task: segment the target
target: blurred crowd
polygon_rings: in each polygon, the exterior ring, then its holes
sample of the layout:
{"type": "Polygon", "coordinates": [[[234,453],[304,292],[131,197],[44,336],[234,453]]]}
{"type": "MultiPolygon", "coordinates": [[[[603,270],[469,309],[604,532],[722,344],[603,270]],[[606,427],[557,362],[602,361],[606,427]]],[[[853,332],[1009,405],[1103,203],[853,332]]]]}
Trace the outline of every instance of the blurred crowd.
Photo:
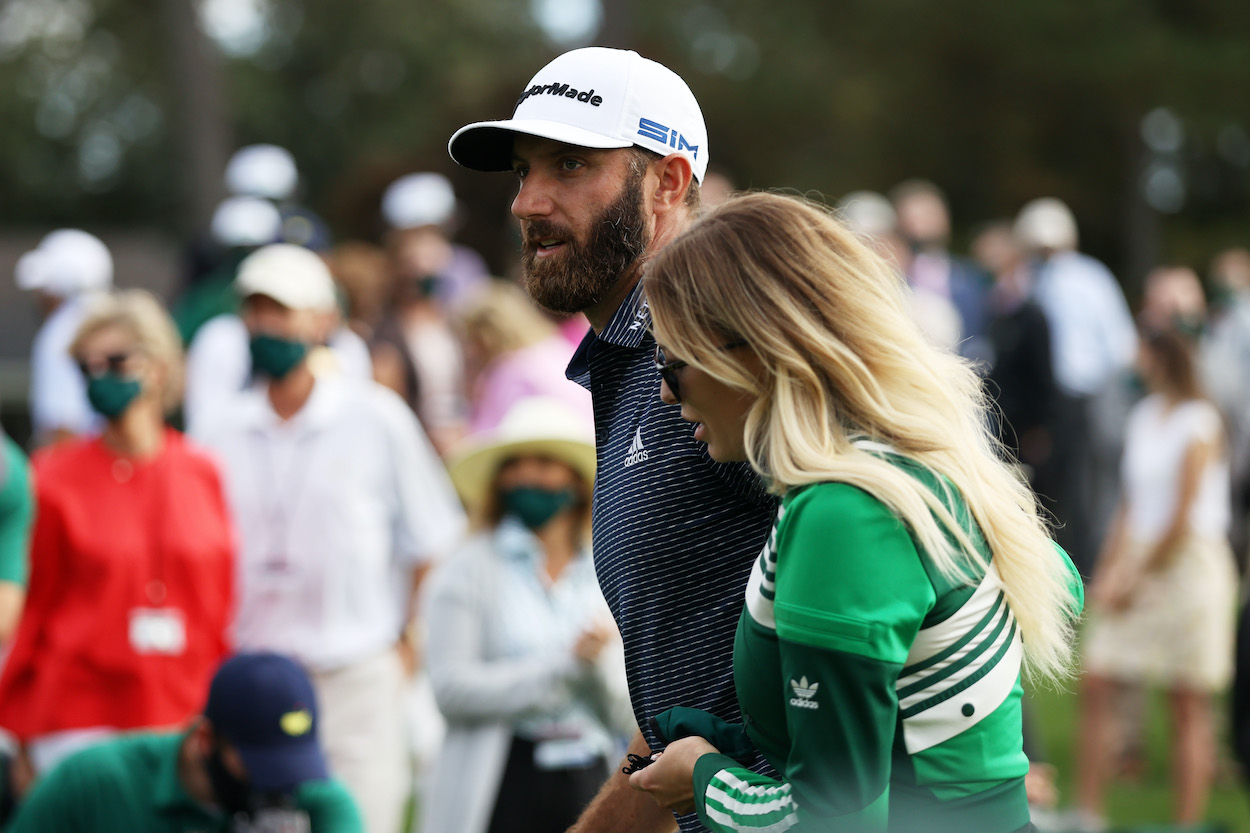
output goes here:
{"type": "MultiPolygon", "coordinates": [[[[581,315],[553,317],[456,239],[460,210],[449,180],[436,173],[410,173],[388,187],[379,206],[388,228],[382,240],[333,243],[326,223],[300,201],[297,164],[283,148],[258,144],[238,151],[226,171],[228,189],[177,297],[165,300],[125,286],[104,243],[82,230],[55,230],[17,264],[16,283],[35,297],[44,320],[31,347],[32,462],[6,437],[0,463],[0,639],[9,647],[0,683],[0,726],[11,736],[13,785],[20,794],[76,752],[127,731],[180,728],[202,712],[211,677],[233,651],[274,652],[294,659],[310,677],[328,769],[347,786],[369,832],[436,831],[504,829],[490,816],[535,803],[533,793],[500,779],[514,755],[568,776],[549,828],[562,830],[607,775],[633,725],[619,642],[593,575],[587,534],[595,461],[591,397],[564,370],[589,325],[581,315]]],[[[1003,442],[1055,521],[1056,536],[1089,581],[1091,601],[1079,817],[1063,823],[1098,828],[1106,782],[1134,752],[1136,690],[1156,685],[1170,692],[1177,729],[1178,800],[1201,819],[1216,741],[1211,696],[1230,684],[1237,566],[1244,566],[1250,451],[1250,250],[1214,252],[1208,264],[1161,266],[1148,276],[1136,315],[1108,267],[1081,251],[1077,220],[1061,201],[1044,197],[974,229],[966,255],[952,252],[950,209],[937,185],[912,179],[884,194],[856,191],[839,202],[839,215],[897,265],[925,334],[981,368],[1003,442]],[[1160,633],[1201,628],[1211,653],[1179,668],[1132,647],[1145,621],[1160,633]],[[1166,536],[1188,555],[1164,565],[1151,560],[1166,536]]],[[[1054,807],[1053,776],[1037,748],[1032,793],[1041,809],[1054,807]]],[[[714,172],[702,192],[706,204],[733,185],[714,172]]]]}

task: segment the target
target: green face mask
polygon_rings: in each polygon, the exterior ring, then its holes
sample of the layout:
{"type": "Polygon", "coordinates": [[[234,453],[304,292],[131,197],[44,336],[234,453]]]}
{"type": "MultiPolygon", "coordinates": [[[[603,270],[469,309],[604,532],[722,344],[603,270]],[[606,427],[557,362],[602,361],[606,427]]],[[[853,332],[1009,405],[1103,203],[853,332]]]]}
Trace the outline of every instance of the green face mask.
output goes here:
{"type": "Polygon", "coordinates": [[[110,421],[120,416],[141,393],[142,386],[139,380],[130,378],[110,372],[97,376],[90,377],[87,384],[87,397],[92,408],[110,421]]]}
{"type": "Polygon", "coordinates": [[[553,491],[536,487],[522,486],[504,491],[500,497],[504,513],[515,517],[528,528],[533,531],[539,530],[563,510],[573,505],[576,500],[576,493],[571,489],[553,491]]]}
{"type": "Polygon", "coordinates": [[[253,371],[275,380],[280,380],[290,373],[307,355],[308,345],[302,342],[265,334],[259,334],[251,338],[250,343],[253,371]]]}

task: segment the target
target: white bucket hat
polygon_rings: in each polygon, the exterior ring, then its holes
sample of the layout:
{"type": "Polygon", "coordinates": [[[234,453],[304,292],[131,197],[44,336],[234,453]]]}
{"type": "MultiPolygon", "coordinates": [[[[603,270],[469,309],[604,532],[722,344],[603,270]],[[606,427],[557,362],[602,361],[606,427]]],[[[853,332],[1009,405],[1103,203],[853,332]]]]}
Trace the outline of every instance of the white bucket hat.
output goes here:
{"type": "Polygon", "coordinates": [[[239,296],[264,295],[291,309],[332,310],[338,305],[333,278],[326,264],[318,255],[307,249],[289,244],[272,244],[256,250],[241,262],[235,284],[239,296]]]}
{"type": "Polygon", "coordinates": [[[552,458],[568,465],[581,476],[589,488],[593,483],[596,464],[596,452],[593,437],[584,419],[558,400],[546,397],[529,397],[514,404],[495,429],[470,438],[451,454],[448,465],[450,478],[467,506],[475,510],[486,500],[499,469],[508,459],[522,455],[534,455],[552,458]]]}
{"type": "Polygon", "coordinates": [[[709,159],[707,131],[699,105],[687,84],[673,71],[632,51],[595,47],[589,47],[566,52],[542,68],[524,89],[511,119],[479,122],[464,126],[452,136],[447,149],[456,163],[481,171],[511,171],[514,134],[521,133],[586,148],[622,148],[636,145],[663,155],[678,153],[689,159],[696,179],[702,183],[709,159]]]}

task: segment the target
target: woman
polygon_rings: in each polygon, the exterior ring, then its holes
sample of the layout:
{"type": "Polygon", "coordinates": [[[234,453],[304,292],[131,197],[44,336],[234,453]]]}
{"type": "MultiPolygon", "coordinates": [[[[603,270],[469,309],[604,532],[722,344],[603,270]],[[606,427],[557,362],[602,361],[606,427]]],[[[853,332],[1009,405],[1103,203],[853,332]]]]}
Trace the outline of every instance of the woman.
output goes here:
{"type": "Polygon", "coordinates": [[[734,648],[734,675],[747,735],[777,771],[779,779],[755,774],[699,736],[677,740],[631,780],[675,812],[695,810],[712,830],[969,831],[996,833],[1030,829],[1020,715],[1022,659],[1041,680],[1065,674],[1079,592],[1070,564],[1049,539],[1029,490],[998,457],[988,430],[979,378],[961,359],[928,345],[908,313],[905,291],[892,268],[819,207],[769,193],[731,200],[709,213],[656,257],[645,277],[665,401],[678,404],[717,461],[748,460],[782,498],[774,534],[754,568],[734,648]]]}
{"type": "Polygon", "coordinates": [[[556,401],[533,397],[518,402],[493,433],[474,441],[452,459],[450,475],[480,522],[480,532],[436,573],[425,610],[428,632],[427,666],[436,699],[447,722],[447,735],[423,805],[422,829],[447,833],[564,833],[607,777],[607,760],[615,755],[615,738],[634,725],[624,681],[623,652],[598,587],[587,546],[590,485],[594,476],[595,450],[582,421],[556,401]]]}
{"type": "Polygon", "coordinates": [[[1225,687],[1231,678],[1237,577],[1227,537],[1230,518],[1229,466],[1220,414],[1200,389],[1191,337],[1170,328],[1144,332],[1138,367],[1150,393],[1132,409],[1127,426],[1122,467],[1122,498],[1091,584],[1091,619],[1084,641],[1078,767],[1080,820],[1089,830],[1105,827],[1102,817],[1104,793],[1114,767],[1117,693],[1125,685],[1154,685],[1167,691],[1173,725],[1174,817],[1179,826],[1202,821],[1216,765],[1212,695],[1225,687]]]}
{"type": "Polygon", "coordinates": [[[147,292],[132,290],[102,297],[88,313],[70,348],[86,379],[89,401],[107,422],[101,437],[68,441],[37,454],[33,462],[38,510],[32,539],[28,599],[0,685],[0,724],[21,739],[37,772],[46,771],[64,756],[109,733],[137,728],[178,726],[199,712],[211,674],[228,651],[226,632],[232,600],[233,541],[216,465],[164,424],[164,415],[175,407],[180,395],[181,355],[175,326],[157,300],[147,292]]]}
{"type": "Polygon", "coordinates": [[[577,384],[570,384],[564,373],[574,350],[553,324],[537,308],[517,283],[495,280],[471,297],[455,317],[465,345],[466,358],[476,371],[470,404],[470,430],[475,433],[492,430],[516,401],[529,397],[542,396],[560,400],[593,426],[593,410],[589,392],[577,384]]]}

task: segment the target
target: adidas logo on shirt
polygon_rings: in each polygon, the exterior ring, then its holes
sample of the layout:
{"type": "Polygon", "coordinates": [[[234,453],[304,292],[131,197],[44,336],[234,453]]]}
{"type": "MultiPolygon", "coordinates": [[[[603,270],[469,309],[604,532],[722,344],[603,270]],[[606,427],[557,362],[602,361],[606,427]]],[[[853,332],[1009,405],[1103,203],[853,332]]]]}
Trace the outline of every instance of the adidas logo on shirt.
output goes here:
{"type": "Polygon", "coordinates": [[[633,441],[626,456],[624,465],[628,467],[648,459],[649,455],[643,444],[641,434],[641,426],[637,430],[633,441]]]}
{"type": "Polygon", "coordinates": [[[790,684],[796,696],[788,700],[791,706],[808,709],[818,709],[819,705],[814,699],[820,683],[809,683],[804,675],[799,681],[790,680],[790,684]]]}

